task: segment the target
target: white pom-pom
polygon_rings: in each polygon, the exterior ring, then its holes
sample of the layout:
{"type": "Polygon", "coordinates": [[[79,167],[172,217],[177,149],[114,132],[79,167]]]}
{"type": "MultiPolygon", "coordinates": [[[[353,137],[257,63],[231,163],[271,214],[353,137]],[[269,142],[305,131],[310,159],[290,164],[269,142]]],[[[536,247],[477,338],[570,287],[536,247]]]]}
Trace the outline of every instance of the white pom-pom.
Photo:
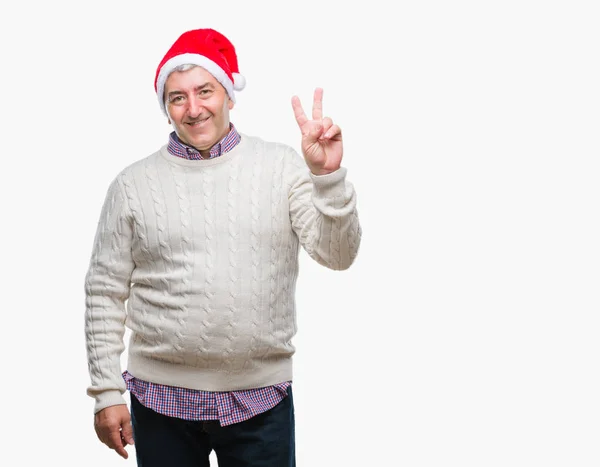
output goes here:
{"type": "Polygon", "coordinates": [[[246,82],[245,77],[238,73],[232,73],[234,80],[234,90],[239,91],[243,90],[245,88],[246,82]]]}

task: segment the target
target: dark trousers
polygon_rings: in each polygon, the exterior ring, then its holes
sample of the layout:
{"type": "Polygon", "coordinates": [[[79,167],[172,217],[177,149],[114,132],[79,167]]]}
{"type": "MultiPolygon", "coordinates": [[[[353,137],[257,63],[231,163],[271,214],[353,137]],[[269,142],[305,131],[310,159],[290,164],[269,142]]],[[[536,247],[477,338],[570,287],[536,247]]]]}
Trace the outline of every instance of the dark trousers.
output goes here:
{"type": "Polygon", "coordinates": [[[288,396],[271,409],[248,420],[231,425],[221,427],[218,421],[188,421],[177,418],[165,416],[143,406],[135,397],[131,394],[131,412],[137,462],[138,467],[210,467],[209,456],[213,449],[217,457],[219,467],[295,467],[295,439],[292,388],[288,387],[288,396]]]}

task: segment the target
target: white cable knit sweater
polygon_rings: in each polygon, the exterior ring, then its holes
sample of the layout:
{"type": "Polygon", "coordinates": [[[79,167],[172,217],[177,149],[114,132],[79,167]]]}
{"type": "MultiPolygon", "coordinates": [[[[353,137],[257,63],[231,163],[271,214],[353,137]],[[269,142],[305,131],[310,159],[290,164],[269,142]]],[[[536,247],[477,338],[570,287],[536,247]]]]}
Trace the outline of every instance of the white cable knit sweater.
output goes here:
{"type": "Polygon", "coordinates": [[[125,387],[119,358],[124,350],[125,325],[131,330],[127,369],[136,377],[156,383],[210,391],[226,391],[262,387],[292,379],[293,337],[296,331],[294,290],[298,271],[299,243],[318,263],[335,270],[348,269],[357,254],[362,233],[356,210],[356,196],[343,168],[324,176],[311,175],[302,157],[290,147],[244,135],[236,148],[216,159],[193,161],[170,155],[165,148],[125,168],[110,184],[99,222],[85,286],[86,298],[85,328],[91,384],[87,393],[95,399],[95,411],[124,402],[125,387]]]}

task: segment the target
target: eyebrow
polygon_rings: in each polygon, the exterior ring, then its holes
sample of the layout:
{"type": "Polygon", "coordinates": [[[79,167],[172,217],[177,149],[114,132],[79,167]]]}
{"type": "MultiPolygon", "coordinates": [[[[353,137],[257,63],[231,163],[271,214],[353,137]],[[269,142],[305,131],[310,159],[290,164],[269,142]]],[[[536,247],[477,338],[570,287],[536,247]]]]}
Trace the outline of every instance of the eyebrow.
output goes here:
{"type": "MultiPolygon", "coordinates": [[[[194,88],[194,91],[197,92],[205,88],[209,88],[214,89],[214,87],[212,83],[207,82],[194,88]]],[[[180,95],[184,95],[186,93],[184,92],[179,90],[175,90],[168,93],[167,97],[170,98],[174,96],[180,95]]]]}

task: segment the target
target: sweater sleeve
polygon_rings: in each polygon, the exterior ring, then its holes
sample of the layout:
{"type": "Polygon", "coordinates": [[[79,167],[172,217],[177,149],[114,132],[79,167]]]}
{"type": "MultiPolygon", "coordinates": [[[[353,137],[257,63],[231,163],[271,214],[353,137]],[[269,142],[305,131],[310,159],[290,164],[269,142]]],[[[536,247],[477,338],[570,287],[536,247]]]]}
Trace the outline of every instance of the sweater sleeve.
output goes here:
{"type": "Polygon", "coordinates": [[[120,357],[124,350],[125,320],[126,316],[125,303],[129,296],[131,275],[134,268],[131,250],[133,232],[132,221],[123,189],[117,176],[110,186],[107,192],[98,224],[88,270],[85,279],[85,335],[89,373],[91,384],[87,390],[87,394],[95,399],[94,413],[106,407],[126,403],[123,397],[126,387],[121,372],[120,357]]]}
{"type": "Polygon", "coordinates": [[[343,167],[332,173],[318,176],[311,173],[302,157],[290,147],[287,162],[287,174],[289,182],[289,198],[290,220],[302,246],[312,258],[320,264],[334,270],[344,270],[349,268],[356,258],[359,248],[362,232],[357,211],[356,193],[352,184],[346,180],[347,169],[343,167]]]}

